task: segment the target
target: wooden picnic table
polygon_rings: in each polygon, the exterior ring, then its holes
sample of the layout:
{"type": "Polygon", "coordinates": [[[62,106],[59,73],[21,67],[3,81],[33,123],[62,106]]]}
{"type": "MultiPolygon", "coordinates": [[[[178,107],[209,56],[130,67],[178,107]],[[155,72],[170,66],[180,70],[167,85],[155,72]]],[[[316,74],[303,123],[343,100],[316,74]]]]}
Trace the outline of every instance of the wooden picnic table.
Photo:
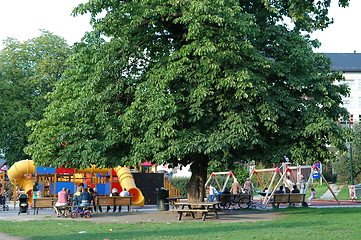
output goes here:
{"type": "Polygon", "coordinates": [[[179,213],[179,219],[180,221],[184,213],[189,213],[191,214],[194,219],[195,217],[195,213],[202,213],[202,219],[204,222],[209,212],[213,212],[215,215],[216,219],[218,219],[218,212],[217,207],[220,202],[175,202],[174,205],[180,209],[178,209],[173,210],[178,213],[179,213]]]}
{"type": "Polygon", "coordinates": [[[169,205],[173,206],[172,207],[172,209],[176,208],[175,203],[182,199],[188,199],[184,197],[170,197],[166,199],[169,201],[169,205]]]}

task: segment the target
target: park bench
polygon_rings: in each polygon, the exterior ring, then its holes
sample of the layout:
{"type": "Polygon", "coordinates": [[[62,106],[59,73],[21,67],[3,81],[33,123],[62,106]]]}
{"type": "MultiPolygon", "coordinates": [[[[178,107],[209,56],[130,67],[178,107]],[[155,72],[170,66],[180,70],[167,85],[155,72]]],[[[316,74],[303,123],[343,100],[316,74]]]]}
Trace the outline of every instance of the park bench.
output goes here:
{"type": "Polygon", "coordinates": [[[128,212],[130,212],[130,208],[132,205],[132,198],[131,196],[127,197],[115,196],[109,197],[111,196],[97,196],[95,204],[95,206],[127,206],[128,208],[128,212]]]}
{"type": "Polygon", "coordinates": [[[40,208],[52,208],[54,207],[56,202],[57,202],[57,198],[51,197],[46,197],[42,198],[34,198],[33,201],[33,205],[34,213],[38,214],[39,207],[40,208]]]}
{"type": "Polygon", "coordinates": [[[288,193],[286,194],[274,194],[273,199],[271,199],[271,203],[273,208],[278,208],[279,206],[279,204],[290,204],[301,203],[305,202],[305,198],[306,194],[294,193],[288,193]]]}

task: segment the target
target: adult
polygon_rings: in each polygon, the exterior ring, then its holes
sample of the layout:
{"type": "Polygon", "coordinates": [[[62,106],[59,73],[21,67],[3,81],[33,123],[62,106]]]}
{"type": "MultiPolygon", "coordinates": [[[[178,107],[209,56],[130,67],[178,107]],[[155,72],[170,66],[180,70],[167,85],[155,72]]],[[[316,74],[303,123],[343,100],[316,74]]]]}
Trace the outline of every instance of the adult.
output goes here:
{"type": "Polygon", "coordinates": [[[225,187],[224,192],[223,190],[222,194],[231,194],[231,193],[228,187],[225,187]]]}
{"type": "Polygon", "coordinates": [[[236,194],[235,195],[240,193],[242,192],[242,188],[240,184],[236,178],[235,177],[231,187],[231,190],[230,190],[232,194],[236,194]]]}
{"type": "Polygon", "coordinates": [[[251,178],[247,178],[246,182],[244,184],[244,192],[247,194],[251,194],[252,196],[253,192],[253,188],[254,188],[253,184],[250,179],[251,178]]]}
{"type": "Polygon", "coordinates": [[[293,185],[293,189],[292,189],[291,193],[300,193],[300,191],[297,186],[298,185],[293,185]]]}
{"type": "Polygon", "coordinates": [[[285,188],[281,185],[280,187],[279,185],[279,189],[275,191],[275,194],[284,194],[285,193],[283,189],[285,188]]]}
{"type": "Polygon", "coordinates": [[[86,207],[91,205],[92,198],[89,192],[88,193],[88,189],[84,188],[81,191],[83,192],[81,193],[79,199],[80,197],[80,199],[79,203],[80,202],[79,206],[82,207],[86,207]]]}
{"type": "Polygon", "coordinates": [[[294,184],[290,178],[290,176],[287,176],[284,180],[286,181],[284,181],[286,186],[284,187],[288,187],[286,188],[291,189],[294,184]]]}
{"type": "Polygon", "coordinates": [[[305,194],[306,192],[307,179],[302,175],[300,175],[300,183],[299,181],[300,185],[300,192],[301,194],[305,194]]]}
{"type": "Polygon", "coordinates": [[[60,217],[61,214],[64,215],[66,218],[66,211],[64,210],[63,209],[62,213],[59,211],[59,207],[66,206],[68,206],[68,192],[66,188],[65,187],[60,191],[58,193],[58,199],[56,203],[54,208],[57,214],[57,217],[60,217]]]}
{"type": "Polygon", "coordinates": [[[123,187],[122,193],[121,191],[120,196],[125,197],[131,196],[130,195],[130,194],[125,187],[124,189],[123,187]]]}
{"type": "MultiPolygon", "coordinates": [[[[95,189],[91,188],[89,188],[89,192],[92,198],[92,204],[94,207],[94,211],[97,212],[97,208],[96,204],[97,200],[97,196],[99,195],[96,191],[95,189]]],[[[98,206],[99,213],[100,212],[102,212],[102,210],[101,206],[98,206]]]]}
{"type": "MultiPolygon", "coordinates": [[[[118,189],[114,188],[112,190],[112,194],[111,192],[110,197],[119,196],[118,189]]],[[[116,207],[118,206],[113,206],[113,212],[117,211],[116,210],[116,207]]],[[[107,211],[105,212],[109,212],[109,211],[111,207],[109,206],[107,206],[107,211]]],[[[120,205],[118,211],[121,212],[121,207],[120,205]]]]}

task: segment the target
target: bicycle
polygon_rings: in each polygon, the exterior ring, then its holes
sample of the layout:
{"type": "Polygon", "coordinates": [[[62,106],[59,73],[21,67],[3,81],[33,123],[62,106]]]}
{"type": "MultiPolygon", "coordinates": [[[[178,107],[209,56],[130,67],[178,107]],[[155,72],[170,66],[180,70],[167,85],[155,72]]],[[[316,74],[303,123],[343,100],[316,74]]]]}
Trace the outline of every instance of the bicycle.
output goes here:
{"type": "Polygon", "coordinates": [[[251,207],[252,206],[251,195],[247,194],[244,194],[240,193],[241,194],[222,194],[218,195],[218,201],[220,202],[218,205],[219,208],[222,208],[226,210],[230,208],[232,206],[237,205],[242,209],[246,209],[251,207]]]}
{"type": "Polygon", "coordinates": [[[82,216],[83,218],[83,216],[87,218],[90,218],[91,216],[91,214],[89,210],[88,210],[84,207],[79,207],[77,208],[71,213],[71,217],[75,219],[75,217],[76,219],[79,214],[81,218],[82,216]]]}

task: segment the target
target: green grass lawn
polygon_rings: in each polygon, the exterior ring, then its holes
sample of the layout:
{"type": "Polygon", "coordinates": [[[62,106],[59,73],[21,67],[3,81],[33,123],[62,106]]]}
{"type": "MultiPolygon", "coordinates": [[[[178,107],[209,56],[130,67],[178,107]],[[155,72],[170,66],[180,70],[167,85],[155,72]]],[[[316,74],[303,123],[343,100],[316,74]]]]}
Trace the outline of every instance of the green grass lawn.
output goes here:
{"type": "Polygon", "coordinates": [[[234,223],[219,223],[208,221],[192,222],[156,223],[123,224],[109,223],[93,223],[85,221],[63,221],[59,220],[35,221],[20,222],[0,221],[0,231],[13,235],[27,237],[35,240],[40,239],[52,240],[61,239],[102,240],[107,239],[111,240],[120,239],[217,239],[301,239],[310,239],[314,240],[319,239],[337,240],[346,239],[360,239],[361,233],[360,222],[361,208],[325,208],[321,209],[309,208],[297,208],[295,209],[280,209],[276,212],[287,215],[285,217],[269,221],[234,223]]]}
{"type": "Polygon", "coordinates": [[[341,190],[337,196],[338,199],[341,200],[350,200],[350,197],[349,190],[348,186],[343,186],[341,190]]]}

